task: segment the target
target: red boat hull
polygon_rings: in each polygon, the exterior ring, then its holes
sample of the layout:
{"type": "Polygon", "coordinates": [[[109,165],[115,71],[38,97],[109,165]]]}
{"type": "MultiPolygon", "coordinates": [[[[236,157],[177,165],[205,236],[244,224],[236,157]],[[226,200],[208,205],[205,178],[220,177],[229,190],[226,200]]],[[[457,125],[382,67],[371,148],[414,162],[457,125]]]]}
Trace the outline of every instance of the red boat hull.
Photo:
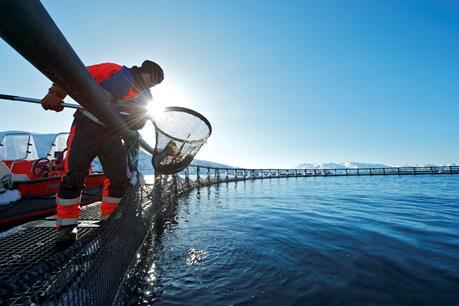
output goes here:
{"type": "MultiPolygon", "coordinates": [[[[54,195],[57,193],[63,173],[62,161],[57,161],[55,160],[51,161],[51,170],[44,176],[39,176],[33,173],[32,169],[34,161],[32,160],[4,160],[3,162],[7,165],[13,175],[14,189],[18,189],[20,192],[22,197],[38,197],[54,195]]],[[[93,173],[91,168],[90,170],[90,174],[85,182],[85,187],[91,188],[103,186],[105,178],[104,174],[93,173]]]]}

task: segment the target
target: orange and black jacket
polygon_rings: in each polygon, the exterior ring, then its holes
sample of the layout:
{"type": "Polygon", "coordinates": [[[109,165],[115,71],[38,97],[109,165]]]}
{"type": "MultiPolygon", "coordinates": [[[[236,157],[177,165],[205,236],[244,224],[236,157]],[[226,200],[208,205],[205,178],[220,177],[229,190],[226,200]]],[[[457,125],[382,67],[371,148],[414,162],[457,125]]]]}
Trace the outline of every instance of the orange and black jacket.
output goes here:
{"type": "MultiPolygon", "coordinates": [[[[112,97],[114,102],[124,102],[134,100],[140,96],[149,95],[149,90],[140,88],[141,86],[137,85],[136,77],[131,69],[114,63],[103,63],[89,66],[87,68],[89,72],[95,80],[97,84],[104,88],[112,97]]],[[[67,95],[64,90],[63,90],[55,84],[49,89],[49,93],[57,95],[60,99],[64,99],[67,95]]]]}
{"type": "Polygon", "coordinates": [[[136,81],[132,72],[129,68],[112,63],[104,63],[100,64],[94,65],[88,67],[88,72],[92,75],[96,82],[113,96],[116,101],[128,101],[138,96],[141,91],[136,85],[136,81]]]}

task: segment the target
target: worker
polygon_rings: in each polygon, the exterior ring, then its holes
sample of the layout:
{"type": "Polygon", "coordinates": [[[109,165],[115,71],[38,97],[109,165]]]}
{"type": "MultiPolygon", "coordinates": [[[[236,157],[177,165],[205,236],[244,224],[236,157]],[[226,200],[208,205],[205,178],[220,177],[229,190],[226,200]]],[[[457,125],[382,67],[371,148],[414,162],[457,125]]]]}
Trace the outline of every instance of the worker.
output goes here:
{"type": "MultiPolygon", "coordinates": [[[[76,110],[67,143],[67,153],[64,165],[64,175],[56,199],[57,225],[57,243],[74,242],[77,238],[77,225],[80,214],[81,192],[91,164],[94,158],[98,157],[106,177],[105,181],[101,206],[101,219],[106,220],[114,213],[129,183],[126,156],[122,141],[119,135],[104,125],[87,111],[76,110]]],[[[103,63],[87,67],[89,72],[95,80],[104,90],[112,102],[122,111],[130,114],[125,120],[130,129],[136,130],[141,129],[146,123],[146,105],[151,97],[150,88],[162,82],[164,78],[164,72],[159,65],[151,61],[145,60],[140,67],[134,66],[130,68],[112,63],[103,63]]],[[[56,84],[53,84],[48,93],[41,101],[44,110],[63,111],[63,101],[66,96],[66,92],[56,84]]]]}

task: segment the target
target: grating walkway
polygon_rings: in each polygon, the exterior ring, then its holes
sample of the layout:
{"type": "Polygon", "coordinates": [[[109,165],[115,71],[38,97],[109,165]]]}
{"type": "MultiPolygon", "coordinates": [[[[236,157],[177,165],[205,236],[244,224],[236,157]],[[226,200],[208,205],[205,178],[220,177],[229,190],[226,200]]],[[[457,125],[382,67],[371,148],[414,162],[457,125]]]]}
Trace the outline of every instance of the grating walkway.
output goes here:
{"type": "MultiPolygon", "coordinates": [[[[36,281],[51,272],[59,265],[58,255],[63,253],[70,247],[56,244],[55,215],[44,219],[30,222],[7,231],[0,234],[0,305],[15,304],[22,304],[22,293],[27,291],[36,281]],[[49,260],[54,257],[54,262],[49,260]],[[8,297],[7,302],[4,297],[8,297]]],[[[99,202],[82,207],[82,217],[79,226],[79,241],[87,241],[86,237],[93,236],[100,229],[96,222],[100,219],[99,207],[101,202],[99,202]]]]}
{"type": "Polygon", "coordinates": [[[171,199],[175,199],[192,189],[189,185],[166,179],[142,189],[133,186],[127,191],[116,213],[105,224],[99,225],[100,214],[99,212],[100,202],[83,206],[79,226],[79,239],[71,245],[63,246],[56,244],[55,216],[27,223],[0,234],[0,305],[111,305],[117,298],[122,300],[125,293],[118,290],[126,277],[127,272],[138,260],[136,256],[153,225],[153,217],[167,205],[171,199]]]}

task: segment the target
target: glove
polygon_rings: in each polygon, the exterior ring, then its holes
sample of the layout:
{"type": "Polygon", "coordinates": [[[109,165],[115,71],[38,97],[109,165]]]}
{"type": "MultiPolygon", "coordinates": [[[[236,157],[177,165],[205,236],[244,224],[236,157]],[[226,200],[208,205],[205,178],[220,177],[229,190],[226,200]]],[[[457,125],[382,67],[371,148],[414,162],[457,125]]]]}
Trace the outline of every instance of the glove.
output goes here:
{"type": "Polygon", "coordinates": [[[59,112],[63,110],[64,109],[63,102],[61,99],[54,94],[48,94],[41,100],[41,104],[44,110],[53,110],[57,112],[59,112]]]}
{"type": "Polygon", "coordinates": [[[64,108],[62,99],[63,100],[66,96],[66,92],[56,84],[53,84],[49,90],[48,94],[41,100],[41,104],[44,109],[47,110],[53,110],[57,112],[61,112],[64,108]]]}

